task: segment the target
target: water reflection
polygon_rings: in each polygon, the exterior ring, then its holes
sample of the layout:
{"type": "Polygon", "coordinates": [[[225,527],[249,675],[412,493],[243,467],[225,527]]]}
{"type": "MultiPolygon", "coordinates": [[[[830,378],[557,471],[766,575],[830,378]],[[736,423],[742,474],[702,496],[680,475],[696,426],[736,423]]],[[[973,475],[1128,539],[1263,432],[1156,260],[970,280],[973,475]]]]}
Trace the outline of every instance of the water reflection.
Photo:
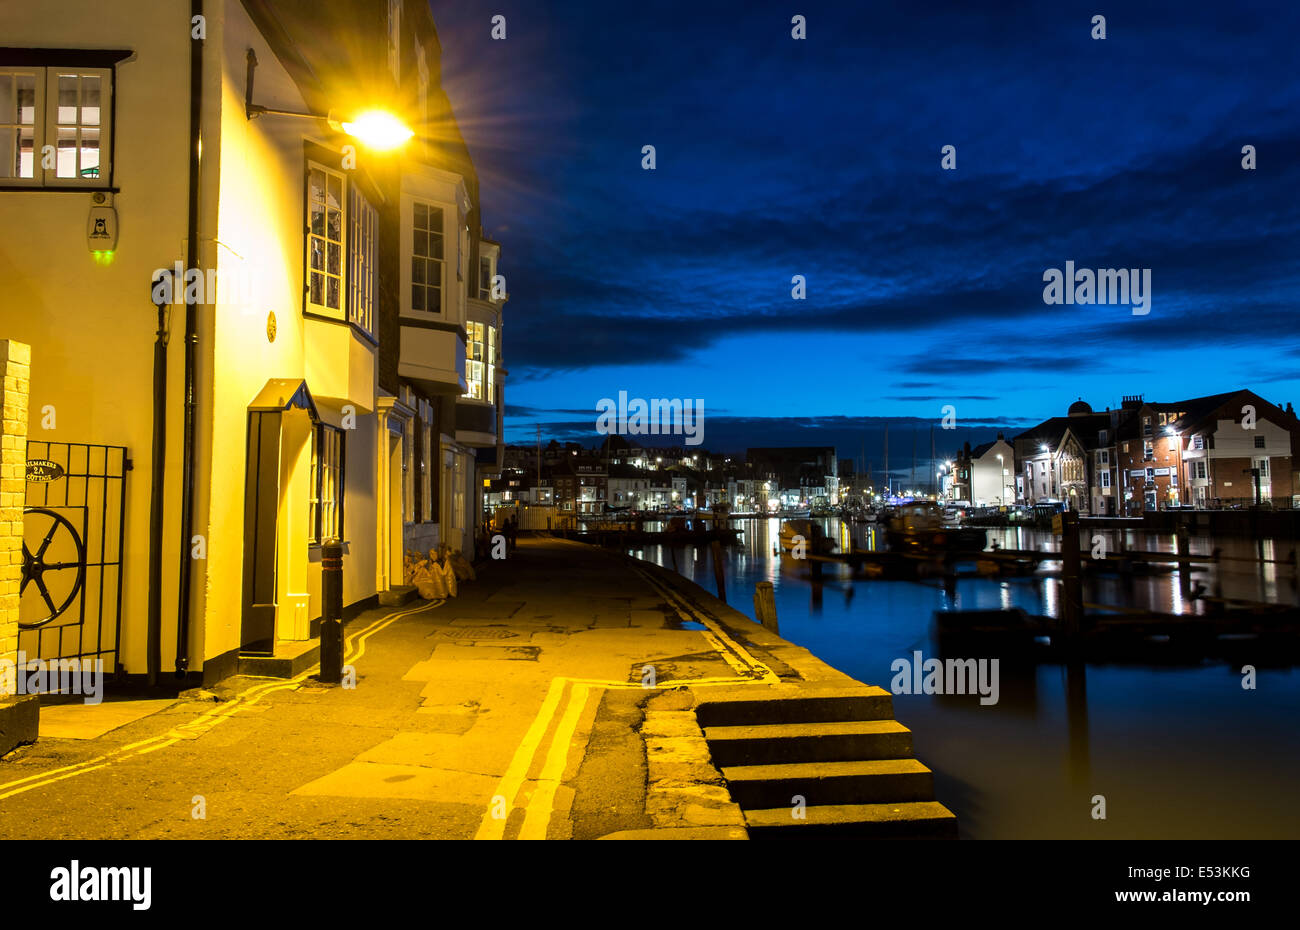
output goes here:
{"type": "MultiPolygon", "coordinates": [[[[1300,804],[1290,782],[1300,766],[1300,743],[1294,721],[1300,710],[1300,674],[1274,657],[1256,655],[1249,643],[1227,658],[1064,663],[1027,661],[989,641],[964,653],[986,652],[1000,659],[999,702],[985,707],[972,695],[897,695],[895,715],[915,732],[916,754],[935,770],[937,795],[958,813],[964,837],[1096,837],[1101,838],[1292,837],[1300,833],[1300,804]],[[1091,796],[1107,797],[1108,820],[1091,819],[1091,796]],[[1257,689],[1243,689],[1241,667],[1248,663],[1257,666],[1257,689]]],[[[1060,600],[1059,563],[1045,562],[1037,575],[896,581],[855,577],[846,566],[829,564],[818,581],[806,563],[779,554],[780,519],[732,520],[743,531],[739,545],[726,550],[724,566],[729,604],[752,618],[752,593],[758,580],[774,586],[781,635],[856,678],[889,687],[891,662],[920,650],[928,657],[942,653],[933,620],[936,612],[1019,608],[1031,615],[1056,616],[1060,600]]],[[[1296,603],[1290,540],[1251,541],[1191,536],[1188,551],[1208,560],[1192,579],[1203,590],[1245,600],[1296,603]],[[1251,560],[1208,563],[1216,546],[1227,557],[1251,560]],[[1255,563],[1259,555],[1282,563],[1255,563]]],[[[1086,575],[1084,601],[1170,612],[1200,612],[1204,607],[1173,572],[1086,575]]],[[[707,549],[649,547],[633,554],[673,569],[713,592],[713,569],[707,549]]],[[[1175,536],[1125,530],[1098,532],[1110,553],[1130,549],[1176,553],[1175,536]]],[[[989,530],[989,540],[1007,548],[1059,551],[1052,535],[1018,527],[989,530]]],[[[825,520],[828,537],[855,548],[884,549],[878,527],[825,520]]]]}

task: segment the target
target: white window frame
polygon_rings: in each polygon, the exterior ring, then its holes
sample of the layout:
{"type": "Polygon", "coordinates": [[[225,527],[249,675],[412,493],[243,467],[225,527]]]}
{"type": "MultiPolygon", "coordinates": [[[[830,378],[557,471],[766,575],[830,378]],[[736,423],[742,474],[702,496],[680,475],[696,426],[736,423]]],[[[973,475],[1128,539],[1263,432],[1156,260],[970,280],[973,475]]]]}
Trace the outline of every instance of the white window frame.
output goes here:
{"type": "Polygon", "coordinates": [[[311,462],[308,539],[313,546],[332,538],[343,539],[344,464],[346,453],[346,438],[343,430],[324,424],[313,426],[311,437],[311,462]]]}
{"type": "Polygon", "coordinates": [[[377,267],[376,260],[378,228],[377,212],[356,184],[350,184],[346,196],[347,209],[345,219],[347,234],[345,254],[346,260],[345,284],[347,293],[346,311],[348,321],[374,337],[374,322],[377,299],[377,267]]]}
{"type": "Polygon", "coordinates": [[[475,321],[467,321],[466,326],[466,376],[467,390],[462,396],[466,399],[484,401],[488,400],[484,393],[487,380],[485,373],[485,367],[487,363],[486,331],[491,325],[475,321]],[[477,345],[480,357],[474,358],[474,350],[477,345]],[[478,395],[474,393],[474,385],[478,385],[478,395]]]}
{"type": "Polygon", "coordinates": [[[348,207],[349,189],[347,176],[342,172],[312,160],[307,160],[304,196],[305,249],[304,254],[304,305],[309,312],[340,320],[347,320],[348,286],[348,249],[349,227],[348,207]],[[319,272],[323,276],[322,295],[328,302],[328,285],[333,273],[328,270],[328,246],[332,241],[328,235],[328,186],[330,176],[340,180],[339,210],[341,214],[340,227],[339,296],[339,305],[336,309],[325,303],[317,303],[313,300],[311,286],[313,268],[311,263],[313,239],[320,239],[325,243],[324,262],[319,272]],[[321,171],[325,176],[325,234],[323,238],[312,231],[311,221],[313,201],[311,189],[311,175],[313,171],[321,171]]]}
{"type": "MultiPolygon", "coordinates": [[[[0,123],[0,131],[9,132],[31,125],[33,135],[32,178],[0,177],[0,186],[30,187],[38,189],[61,188],[107,188],[112,186],[112,143],[114,88],[114,68],[68,66],[25,66],[0,64],[0,75],[14,76],[29,75],[34,78],[35,97],[33,102],[32,123],[14,122],[0,123]],[[58,78],[74,74],[78,78],[97,77],[100,81],[99,123],[93,127],[77,122],[71,124],[79,133],[82,128],[96,128],[100,135],[98,173],[95,177],[58,177],[58,78]],[[55,168],[42,168],[43,150],[46,145],[55,146],[55,168]],[[54,92],[50,93],[51,81],[54,85],[54,92]]],[[[73,149],[79,159],[82,148],[78,145],[73,149]]]]}
{"type": "Polygon", "coordinates": [[[404,198],[404,208],[402,212],[402,273],[403,289],[402,300],[403,314],[416,318],[435,320],[447,320],[452,318],[448,297],[447,250],[447,216],[450,208],[444,203],[420,197],[404,198]],[[439,307],[435,310],[427,310],[427,282],[419,285],[424,288],[425,308],[416,308],[412,296],[416,284],[413,273],[416,256],[414,238],[415,233],[416,209],[420,206],[439,211],[442,218],[440,232],[442,246],[442,257],[438,259],[420,255],[426,262],[435,262],[439,275],[439,307]]]}

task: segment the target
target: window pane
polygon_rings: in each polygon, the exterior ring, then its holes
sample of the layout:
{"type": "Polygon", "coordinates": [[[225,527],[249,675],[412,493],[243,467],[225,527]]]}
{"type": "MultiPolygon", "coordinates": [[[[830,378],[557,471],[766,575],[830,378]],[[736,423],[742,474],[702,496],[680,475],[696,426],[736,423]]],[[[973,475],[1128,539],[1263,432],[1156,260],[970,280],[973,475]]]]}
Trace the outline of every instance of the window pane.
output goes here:
{"type": "Polygon", "coordinates": [[[60,127],[57,131],[56,152],[56,178],[76,178],[77,164],[77,130],[73,128],[64,128],[60,127]]]}
{"type": "Polygon", "coordinates": [[[324,207],[313,203],[311,206],[310,223],[311,233],[316,236],[324,236],[324,207]]]}
{"type": "Polygon", "coordinates": [[[414,208],[414,227],[418,229],[427,228],[428,216],[428,209],[426,205],[421,203],[415,203],[414,208]]]}
{"type": "Polygon", "coordinates": [[[428,256],[428,243],[429,239],[428,234],[417,229],[413,235],[413,253],[417,256],[428,256]]]}
{"type": "Polygon", "coordinates": [[[311,274],[310,289],[310,302],[317,305],[323,305],[324,289],[324,275],[314,272],[311,274]]]}
{"type": "Polygon", "coordinates": [[[412,310],[424,310],[424,286],[415,283],[412,287],[412,310]]]}
{"type": "Polygon", "coordinates": [[[309,173],[309,190],[310,200],[315,203],[324,203],[324,173],[318,169],[312,169],[309,173]]]}
{"type": "Polygon", "coordinates": [[[100,153],[100,129],[86,128],[81,131],[80,176],[85,177],[99,177],[100,153]]]}
{"type": "Polygon", "coordinates": [[[341,209],[342,203],[342,182],[339,177],[332,175],[327,175],[327,203],[331,209],[341,209]]]}
{"type": "Polygon", "coordinates": [[[82,125],[95,126],[100,125],[100,77],[92,75],[82,77],[81,100],[81,114],[80,121],[82,125]]]}
{"type": "Polygon", "coordinates": [[[341,307],[340,296],[340,279],[333,277],[327,277],[326,285],[327,287],[327,297],[325,306],[331,309],[338,309],[341,307]]]}
{"type": "Polygon", "coordinates": [[[333,275],[337,275],[341,273],[340,265],[341,257],[341,246],[336,242],[332,241],[328,243],[328,260],[327,271],[333,275]]]}
{"type": "Polygon", "coordinates": [[[57,121],[61,124],[76,124],[78,97],[78,78],[74,75],[59,75],[57,85],[57,121]]]}
{"type": "MultiPolygon", "coordinates": [[[[328,237],[333,240],[338,241],[342,241],[342,211],[330,208],[327,212],[328,227],[327,232],[328,237]]],[[[331,183],[336,179],[331,178],[331,183]]]]}

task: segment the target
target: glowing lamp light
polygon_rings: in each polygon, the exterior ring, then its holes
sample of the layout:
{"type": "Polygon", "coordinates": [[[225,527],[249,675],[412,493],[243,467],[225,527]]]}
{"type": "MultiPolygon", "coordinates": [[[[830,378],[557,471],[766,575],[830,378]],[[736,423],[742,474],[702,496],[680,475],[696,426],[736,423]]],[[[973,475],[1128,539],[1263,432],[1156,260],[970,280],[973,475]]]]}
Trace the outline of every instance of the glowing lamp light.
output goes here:
{"type": "Polygon", "coordinates": [[[350,120],[341,122],[342,130],[369,147],[378,150],[388,150],[398,147],[413,137],[414,131],[390,113],[380,110],[369,110],[358,114],[350,120]]]}

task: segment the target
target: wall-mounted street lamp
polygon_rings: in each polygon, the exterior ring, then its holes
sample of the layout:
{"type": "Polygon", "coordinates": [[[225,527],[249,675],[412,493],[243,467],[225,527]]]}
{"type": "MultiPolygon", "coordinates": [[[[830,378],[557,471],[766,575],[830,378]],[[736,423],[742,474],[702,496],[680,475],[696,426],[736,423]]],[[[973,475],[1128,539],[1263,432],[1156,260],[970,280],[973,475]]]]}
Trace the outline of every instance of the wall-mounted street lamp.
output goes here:
{"type": "Polygon", "coordinates": [[[245,99],[246,119],[251,120],[256,116],[273,115],[323,120],[336,132],[343,132],[357,139],[369,148],[382,151],[398,147],[413,137],[414,131],[395,116],[381,109],[369,109],[353,114],[338,114],[332,110],[326,114],[280,110],[253,103],[254,77],[258,62],[254,51],[250,48],[247,53],[246,92],[245,99]]]}

